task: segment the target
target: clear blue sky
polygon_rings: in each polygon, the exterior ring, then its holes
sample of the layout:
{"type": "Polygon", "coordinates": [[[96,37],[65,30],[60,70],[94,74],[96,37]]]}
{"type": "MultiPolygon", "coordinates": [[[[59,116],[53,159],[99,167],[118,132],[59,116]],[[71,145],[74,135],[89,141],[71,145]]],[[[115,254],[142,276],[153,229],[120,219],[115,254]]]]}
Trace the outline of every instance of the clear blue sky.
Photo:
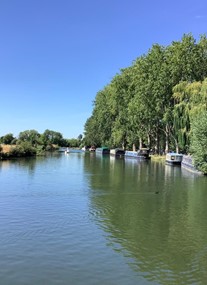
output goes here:
{"type": "Polygon", "coordinates": [[[85,121],[91,114],[93,108],[92,104],[97,92],[110,82],[114,76],[120,69],[131,65],[135,59],[149,50],[154,42],[165,46],[170,44],[173,40],[181,40],[183,33],[192,33],[195,38],[199,40],[199,34],[207,34],[207,0],[176,0],[172,1],[160,0],[141,1],[137,0],[29,0],[0,0],[0,136],[11,133],[16,136],[23,130],[34,129],[41,133],[48,129],[61,132],[65,138],[77,138],[79,134],[83,134],[85,121]]]}

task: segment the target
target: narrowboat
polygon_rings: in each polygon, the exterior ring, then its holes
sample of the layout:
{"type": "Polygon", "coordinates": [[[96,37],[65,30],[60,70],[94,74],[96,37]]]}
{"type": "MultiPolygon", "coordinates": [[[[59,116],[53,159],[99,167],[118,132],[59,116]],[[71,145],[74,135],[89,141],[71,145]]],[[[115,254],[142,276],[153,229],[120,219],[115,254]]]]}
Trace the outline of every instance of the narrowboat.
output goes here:
{"type": "Polygon", "coordinates": [[[125,150],[124,150],[120,148],[114,148],[116,149],[111,149],[110,151],[110,155],[112,155],[116,157],[124,157],[125,153],[125,150]]]}
{"type": "Polygon", "coordinates": [[[183,156],[182,154],[176,153],[167,153],[166,158],[166,164],[175,165],[181,165],[182,160],[183,156]]]}
{"type": "Polygon", "coordinates": [[[181,163],[181,167],[191,172],[198,174],[204,174],[201,171],[197,170],[195,166],[194,167],[193,159],[191,155],[184,155],[181,163]]]}
{"type": "Polygon", "coordinates": [[[101,154],[109,154],[110,153],[110,149],[107,147],[99,147],[101,148],[96,148],[96,153],[101,154]]]}
{"type": "Polygon", "coordinates": [[[147,148],[142,148],[137,151],[125,151],[125,155],[126,157],[130,157],[142,159],[150,159],[149,153],[149,149],[147,148]]]}

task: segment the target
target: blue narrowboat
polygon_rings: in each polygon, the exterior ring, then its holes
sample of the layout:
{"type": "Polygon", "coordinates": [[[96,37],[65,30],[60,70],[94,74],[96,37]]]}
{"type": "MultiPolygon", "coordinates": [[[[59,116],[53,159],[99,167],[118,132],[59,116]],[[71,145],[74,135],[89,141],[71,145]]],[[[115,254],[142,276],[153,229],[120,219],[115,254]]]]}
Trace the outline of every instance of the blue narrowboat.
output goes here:
{"type": "Polygon", "coordinates": [[[149,149],[147,148],[142,148],[137,151],[125,151],[125,155],[126,157],[130,157],[142,159],[150,159],[149,153],[149,149]]]}

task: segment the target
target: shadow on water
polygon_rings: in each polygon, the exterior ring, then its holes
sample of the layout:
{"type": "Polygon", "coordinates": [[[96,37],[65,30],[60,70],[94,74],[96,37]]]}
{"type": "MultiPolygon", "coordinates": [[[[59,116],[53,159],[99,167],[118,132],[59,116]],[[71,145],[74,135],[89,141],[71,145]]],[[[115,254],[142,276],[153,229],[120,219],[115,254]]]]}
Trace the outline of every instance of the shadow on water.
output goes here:
{"type": "Polygon", "coordinates": [[[207,227],[206,223],[207,213],[207,178],[195,176],[189,173],[184,172],[178,167],[167,166],[161,163],[145,161],[117,159],[107,156],[94,156],[87,156],[84,161],[85,172],[91,189],[90,200],[90,208],[91,218],[104,230],[108,244],[112,248],[123,255],[135,272],[150,281],[160,284],[205,284],[207,277],[207,227]]]}

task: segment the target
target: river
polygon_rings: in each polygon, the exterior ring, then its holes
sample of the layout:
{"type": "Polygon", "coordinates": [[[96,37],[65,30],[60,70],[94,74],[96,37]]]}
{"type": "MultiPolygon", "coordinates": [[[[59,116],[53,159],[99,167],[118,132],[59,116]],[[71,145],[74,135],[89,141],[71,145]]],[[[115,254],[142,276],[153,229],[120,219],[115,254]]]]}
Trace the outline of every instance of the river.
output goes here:
{"type": "Polygon", "coordinates": [[[0,161],[0,284],[5,285],[80,285],[133,285],[137,284],[150,285],[162,284],[166,285],[177,284],[207,284],[207,177],[193,174],[178,167],[172,167],[160,162],[146,161],[141,161],[134,159],[118,159],[108,156],[103,157],[94,153],[71,153],[69,154],[59,153],[43,157],[5,161],[0,161]]]}

